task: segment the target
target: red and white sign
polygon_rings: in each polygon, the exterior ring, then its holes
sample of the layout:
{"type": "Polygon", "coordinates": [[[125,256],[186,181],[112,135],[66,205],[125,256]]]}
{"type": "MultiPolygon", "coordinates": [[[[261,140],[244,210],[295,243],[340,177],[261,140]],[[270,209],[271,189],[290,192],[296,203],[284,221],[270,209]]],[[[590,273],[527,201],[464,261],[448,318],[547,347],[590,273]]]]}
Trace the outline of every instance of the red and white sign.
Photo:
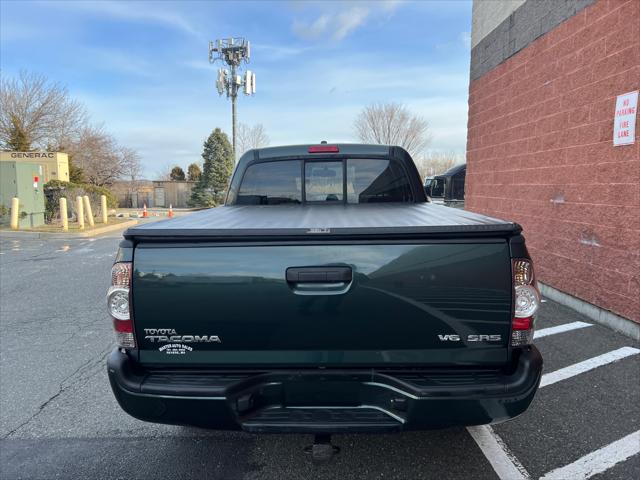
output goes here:
{"type": "Polygon", "coordinates": [[[620,95],[617,98],[614,119],[613,142],[614,146],[627,145],[635,143],[635,129],[637,112],[638,98],[639,91],[635,91],[620,95]]]}

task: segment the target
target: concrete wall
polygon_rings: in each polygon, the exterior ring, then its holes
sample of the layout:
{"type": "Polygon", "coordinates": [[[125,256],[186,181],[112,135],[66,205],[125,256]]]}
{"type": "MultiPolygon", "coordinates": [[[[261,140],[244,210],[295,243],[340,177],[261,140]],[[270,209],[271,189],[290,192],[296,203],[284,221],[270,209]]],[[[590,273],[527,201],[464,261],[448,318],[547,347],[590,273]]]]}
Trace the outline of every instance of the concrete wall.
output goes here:
{"type": "MultiPolygon", "coordinates": [[[[628,146],[613,147],[613,119],[616,96],[640,88],[640,2],[636,0],[600,0],[585,8],[577,10],[581,2],[573,1],[576,13],[470,83],[467,155],[466,205],[468,209],[517,221],[522,225],[540,280],[546,284],[627,318],[640,322],[639,281],[640,257],[640,141],[628,146]]],[[[529,0],[519,8],[527,8],[528,3],[550,3],[529,0]]],[[[636,137],[640,136],[638,121],[636,137]]]]}
{"type": "Polygon", "coordinates": [[[472,9],[472,21],[471,46],[474,47],[488,34],[507,18],[519,7],[526,1],[524,0],[512,0],[490,1],[474,1],[472,9]]]}
{"type": "MultiPolygon", "coordinates": [[[[475,1],[473,13],[480,18],[487,17],[496,20],[497,25],[494,29],[482,35],[476,34],[477,45],[472,42],[471,63],[471,79],[475,80],[530,44],[534,40],[548,32],[564,21],[594,2],[595,0],[528,0],[524,2],[509,2],[475,1]],[[503,14],[509,14],[501,22],[497,21],[503,14]]],[[[494,22],[487,22],[488,26],[494,22]]]]}
{"type": "Polygon", "coordinates": [[[154,206],[159,207],[164,207],[168,208],[170,205],[176,208],[184,208],[188,206],[187,203],[191,196],[191,192],[196,182],[188,181],[153,181],[154,191],[154,206]]]}
{"type": "Polygon", "coordinates": [[[151,181],[141,180],[133,183],[129,181],[116,181],[110,188],[111,192],[115,195],[118,200],[118,206],[122,208],[141,208],[146,204],[148,208],[154,207],[153,200],[153,184],[151,181]]]}

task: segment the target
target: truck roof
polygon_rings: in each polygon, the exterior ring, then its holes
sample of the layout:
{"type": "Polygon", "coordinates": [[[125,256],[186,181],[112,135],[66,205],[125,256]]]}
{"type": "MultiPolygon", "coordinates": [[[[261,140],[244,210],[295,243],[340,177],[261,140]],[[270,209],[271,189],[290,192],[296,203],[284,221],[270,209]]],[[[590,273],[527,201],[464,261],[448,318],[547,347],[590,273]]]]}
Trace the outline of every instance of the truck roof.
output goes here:
{"type": "Polygon", "coordinates": [[[435,176],[438,178],[447,177],[452,177],[466,170],[466,163],[456,165],[452,167],[443,173],[439,175],[435,176]]]}
{"type": "Polygon", "coordinates": [[[319,153],[310,153],[309,149],[315,147],[337,147],[338,151],[337,153],[341,155],[359,155],[388,156],[392,155],[392,149],[398,149],[404,151],[401,147],[385,145],[371,144],[340,143],[334,144],[309,144],[278,146],[247,150],[238,161],[239,165],[255,160],[260,159],[295,157],[298,158],[319,156],[319,153]]]}
{"type": "Polygon", "coordinates": [[[380,204],[338,205],[237,205],[219,207],[168,220],[144,224],[128,229],[124,234],[126,239],[178,238],[182,239],[199,238],[227,240],[252,240],[265,239],[270,240],[287,238],[300,239],[334,240],[381,237],[385,239],[413,238],[423,236],[448,236],[456,238],[470,236],[498,236],[518,234],[521,230],[518,224],[459,209],[428,203],[404,204],[392,203],[380,204]]]}

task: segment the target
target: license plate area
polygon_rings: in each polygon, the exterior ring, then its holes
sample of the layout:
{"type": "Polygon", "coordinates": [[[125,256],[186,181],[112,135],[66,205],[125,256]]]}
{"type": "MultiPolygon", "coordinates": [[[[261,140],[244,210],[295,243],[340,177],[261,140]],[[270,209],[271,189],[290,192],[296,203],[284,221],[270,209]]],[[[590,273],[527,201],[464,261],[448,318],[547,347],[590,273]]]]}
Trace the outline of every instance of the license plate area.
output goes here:
{"type": "Polygon", "coordinates": [[[360,393],[360,384],[356,382],[346,381],[293,381],[284,383],[284,398],[286,406],[357,406],[361,404],[360,393]]]}

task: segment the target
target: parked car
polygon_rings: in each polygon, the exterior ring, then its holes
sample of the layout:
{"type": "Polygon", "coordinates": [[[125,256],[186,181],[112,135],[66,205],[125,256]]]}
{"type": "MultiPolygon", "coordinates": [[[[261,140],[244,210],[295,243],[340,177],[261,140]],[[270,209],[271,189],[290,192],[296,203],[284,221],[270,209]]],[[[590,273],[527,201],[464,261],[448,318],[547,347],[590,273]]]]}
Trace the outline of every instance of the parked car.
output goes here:
{"type": "Polygon", "coordinates": [[[426,176],[424,183],[424,187],[425,193],[429,198],[431,195],[431,190],[434,178],[434,176],[426,176]]]}
{"type": "Polygon", "coordinates": [[[126,231],[114,264],[108,301],[118,345],[108,358],[108,372],[113,391],[122,408],[136,418],[152,422],[258,432],[304,432],[317,434],[316,445],[326,445],[326,433],[385,432],[504,422],[524,412],[533,399],[541,377],[542,357],[532,344],[535,314],[540,301],[530,259],[519,224],[429,203],[413,160],[403,148],[374,145],[318,145],[263,148],[245,153],[236,165],[225,206],[170,220],[139,225],[126,231]]]}
{"type": "Polygon", "coordinates": [[[464,202],[466,169],[466,164],[461,164],[451,168],[441,175],[435,176],[430,185],[430,196],[435,203],[440,203],[451,206],[463,206],[464,202]]]}

